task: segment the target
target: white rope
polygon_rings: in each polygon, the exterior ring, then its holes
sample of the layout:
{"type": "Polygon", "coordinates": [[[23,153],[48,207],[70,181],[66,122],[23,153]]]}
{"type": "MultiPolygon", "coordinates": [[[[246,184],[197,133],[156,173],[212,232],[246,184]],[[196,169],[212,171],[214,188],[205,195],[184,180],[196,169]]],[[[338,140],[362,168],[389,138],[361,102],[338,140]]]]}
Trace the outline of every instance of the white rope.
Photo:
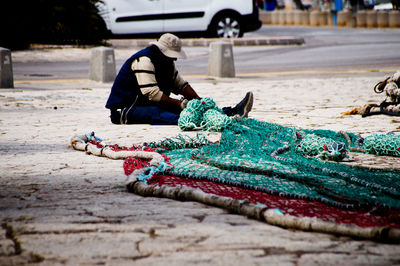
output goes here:
{"type": "Polygon", "coordinates": [[[366,239],[391,242],[396,243],[400,243],[400,230],[396,228],[385,226],[367,227],[363,227],[355,225],[343,224],[326,221],[313,217],[296,217],[288,214],[284,214],[278,209],[269,208],[265,205],[261,204],[253,204],[246,201],[233,199],[233,198],[206,193],[201,190],[185,186],[175,187],[164,185],[161,186],[144,184],[144,182],[137,181],[126,184],[129,191],[142,196],[163,197],[178,200],[191,201],[195,201],[214,206],[227,209],[233,212],[263,221],[269,224],[283,227],[316,232],[335,234],[366,239]]]}
{"type": "Polygon", "coordinates": [[[97,146],[89,142],[88,135],[76,135],[71,138],[71,145],[75,150],[86,151],[87,154],[93,154],[93,155],[105,157],[116,160],[119,159],[124,159],[128,157],[133,157],[141,159],[150,160],[148,164],[158,166],[163,162],[163,158],[160,154],[156,152],[140,151],[141,150],[133,151],[123,150],[119,151],[115,151],[110,147],[105,145],[102,149],[97,146]]]}

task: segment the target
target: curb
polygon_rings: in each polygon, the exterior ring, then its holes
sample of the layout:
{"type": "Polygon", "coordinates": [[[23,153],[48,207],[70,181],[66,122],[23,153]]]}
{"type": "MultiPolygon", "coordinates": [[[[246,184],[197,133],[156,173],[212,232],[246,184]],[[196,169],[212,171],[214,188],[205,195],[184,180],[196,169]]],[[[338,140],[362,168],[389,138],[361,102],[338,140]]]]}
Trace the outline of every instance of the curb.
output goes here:
{"type": "MultiPolygon", "coordinates": [[[[269,45],[299,45],[304,44],[304,39],[300,37],[284,36],[278,37],[265,37],[231,38],[193,38],[189,39],[181,38],[183,46],[190,47],[209,47],[210,43],[217,42],[229,42],[236,46],[246,46],[269,45]]],[[[117,48],[139,47],[143,47],[148,46],[150,42],[155,41],[155,39],[111,39],[107,41],[112,47],[117,48]]]]}

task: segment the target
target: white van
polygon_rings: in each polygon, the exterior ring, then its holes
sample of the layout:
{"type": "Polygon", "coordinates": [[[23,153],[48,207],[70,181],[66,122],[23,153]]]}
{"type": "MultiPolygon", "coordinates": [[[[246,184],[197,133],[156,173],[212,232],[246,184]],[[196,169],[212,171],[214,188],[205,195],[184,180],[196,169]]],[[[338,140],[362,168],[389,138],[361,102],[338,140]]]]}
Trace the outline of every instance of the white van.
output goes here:
{"type": "Polygon", "coordinates": [[[261,27],[261,22],[259,19],[258,9],[254,0],[153,0],[104,0],[98,6],[101,15],[105,22],[109,31],[115,35],[154,33],[160,33],[169,32],[173,33],[196,32],[202,32],[211,37],[241,37],[246,32],[257,30],[261,27]]]}

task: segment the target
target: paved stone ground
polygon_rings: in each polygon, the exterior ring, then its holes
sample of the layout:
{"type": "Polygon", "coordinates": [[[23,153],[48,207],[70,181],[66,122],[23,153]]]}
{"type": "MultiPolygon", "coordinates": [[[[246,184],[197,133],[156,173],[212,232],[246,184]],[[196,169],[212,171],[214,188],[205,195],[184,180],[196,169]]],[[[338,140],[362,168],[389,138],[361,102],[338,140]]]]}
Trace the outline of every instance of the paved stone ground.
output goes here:
{"type": "MultiPolygon", "coordinates": [[[[400,246],[326,234],[287,230],[195,202],[181,202],[160,198],[144,198],[127,192],[124,186],[126,181],[122,168],[122,162],[89,155],[73,150],[68,141],[73,135],[94,131],[108,143],[127,145],[174,136],[181,132],[175,126],[112,125],[104,108],[110,85],[87,81],[50,83],[20,82],[15,90],[0,90],[0,218],[2,225],[0,232],[0,265],[19,265],[39,262],[43,265],[67,264],[148,265],[365,265],[400,265],[400,246]]],[[[344,75],[340,77],[293,77],[269,76],[228,79],[194,78],[188,79],[201,95],[212,95],[220,106],[236,103],[249,88],[255,92],[255,105],[251,117],[272,122],[299,127],[344,130],[362,134],[394,132],[400,134],[400,119],[381,115],[363,119],[359,116],[344,116],[339,114],[365,102],[380,102],[382,97],[371,92],[373,85],[384,77],[385,73],[367,73],[363,75],[344,75]]],[[[382,168],[399,168],[399,159],[359,155],[353,163],[382,168]]]]}

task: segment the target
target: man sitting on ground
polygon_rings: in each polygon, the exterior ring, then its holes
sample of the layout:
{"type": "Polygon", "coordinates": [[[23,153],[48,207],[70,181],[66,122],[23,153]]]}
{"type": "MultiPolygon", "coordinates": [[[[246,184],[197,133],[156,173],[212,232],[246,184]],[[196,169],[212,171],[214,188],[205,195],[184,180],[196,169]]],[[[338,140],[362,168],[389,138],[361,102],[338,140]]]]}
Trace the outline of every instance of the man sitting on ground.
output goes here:
{"type": "MultiPolygon", "coordinates": [[[[186,106],[189,100],[196,99],[200,99],[200,97],[189,84],[178,73],[175,67],[174,61],[178,58],[186,58],[186,54],[182,49],[182,42],[178,37],[169,33],[162,35],[158,41],[150,43],[150,45],[131,56],[122,66],[113,84],[106,106],[111,112],[111,121],[115,124],[142,124],[165,125],[177,125],[180,113],[186,106]],[[171,92],[177,95],[182,95],[184,98],[180,100],[170,97],[171,92]]],[[[241,117],[247,117],[252,108],[253,100],[253,96],[252,92],[248,92],[242,101],[233,107],[226,107],[222,108],[223,112],[229,116],[237,115],[241,117]]]]}

